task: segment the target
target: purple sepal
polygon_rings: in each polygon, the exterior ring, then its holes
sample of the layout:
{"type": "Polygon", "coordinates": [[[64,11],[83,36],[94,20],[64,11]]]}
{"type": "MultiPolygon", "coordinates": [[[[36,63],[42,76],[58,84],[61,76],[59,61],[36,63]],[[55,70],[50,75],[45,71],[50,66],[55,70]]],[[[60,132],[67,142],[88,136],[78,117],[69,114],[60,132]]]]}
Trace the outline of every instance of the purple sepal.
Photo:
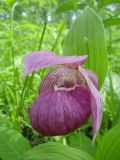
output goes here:
{"type": "Polygon", "coordinates": [[[75,66],[81,65],[86,61],[87,57],[87,55],[81,56],[59,56],[49,51],[37,51],[39,52],[35,52],[31,54],[26,55],[24,61],[24,67],[25,71],[24,72],[24,76],[25,76],[32,72],[36,70],[42,69],[48,67],[59,64],[68,64],[77,65],[75,66]]]}

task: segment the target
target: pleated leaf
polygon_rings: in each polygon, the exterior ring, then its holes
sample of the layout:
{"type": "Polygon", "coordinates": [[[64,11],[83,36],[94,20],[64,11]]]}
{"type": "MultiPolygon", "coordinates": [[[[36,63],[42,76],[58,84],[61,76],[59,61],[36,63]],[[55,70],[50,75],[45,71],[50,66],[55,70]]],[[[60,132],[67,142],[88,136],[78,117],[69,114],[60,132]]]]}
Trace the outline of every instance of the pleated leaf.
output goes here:
{"type": "Polygon", "coordinates": [[[88,55],[88,59],[86,64],[87,68],[91,69],[96,72],[96,73],[99,78],[100,84],[100,88],[104,81],[104,79],[107,71],[108,61],[108,57],[105,42],[104,31],[104,27],[102,22],[94,10],[89,7],[86,7],[83,12],[84,13],[81,13],[75,21],[73,25],[69,31],[65,39],[64,44],[64,55],[81,55],[86,54],[88,55]]]}
{"type": "Polygon", "coordinates": [[[68,141],[69,139],[70,146],[81,150],[88,153],[89,154],[94,157],[95,157],[96,153],[96,145],[94,144],[93,146],[92,141],[92,140],[85,135],[80,132],[75,132],[77,133],[73,133],[68,136],[68,141]]]}
{"type": "Polygon", "coordinates": [[[23,160],[94,160],[90,155],[82,151],[59,144],[59,143],[52,142],[50,143],[44,144],[38,145],[40,146],[35,147],[29,151],[24,155],[23,160]]]}
{"type": "Polygon", "coordinates": [[[120,0],[100,0],[98,4],[99,6],[100,7],[104,7],[102,6],[112,4],[116,3],[120,4],[120,0]]]}
{"type": "Polygon", "coordinates": [[[120,158],[120,123],[117,125],[105,134],[102,139],[101,143],[98,149],[97,156],[97,160],[119,160],[120,158]]]}
{"type": "Polygon", "coordinates": [[[77,9],[77,0],[64,0],[60,1],[60,2],[56,10],[57,15],[59,13],[60,13],[71,10],[77,9]]]}
{"type": "Polygon", "coordinates": [[[105,27],[108,27],[120,25],[120,18],[113,18],[111,19],[112,18],[105,20],[104,23],[105,27]]]}
{"type": "Polygon", "coordinates": [[[0,158],[3,160],[22,160],[22,156],[26,151],[30,149],[30,146],[28,142],[21,134],[14,130],[10,129],[10,130],[4,127],[1,127],[0,130],[0,158]]]}

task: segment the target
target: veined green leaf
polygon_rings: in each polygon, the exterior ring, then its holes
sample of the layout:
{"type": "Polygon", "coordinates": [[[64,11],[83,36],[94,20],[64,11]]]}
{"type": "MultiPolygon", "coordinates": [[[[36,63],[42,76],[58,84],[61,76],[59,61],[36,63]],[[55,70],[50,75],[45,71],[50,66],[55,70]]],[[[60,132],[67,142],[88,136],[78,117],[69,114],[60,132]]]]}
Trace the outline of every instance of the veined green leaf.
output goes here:
{"type": "Polygon", "coordinates": [[[119,160],[120,158],[120,123],[114,127],[106,133],[103,137],[100,145],[97,152],[97,160],[119,160]]]}
{"type": "Polygon", "coordinates": [[[72,148],[71,148],[67,146],[65,146],[55,142],[51,142],[51,143],[42,144],[36,147],[35,147],[27,152],[23,157],[23,160],[94,160],[90,155],[82,151],[72,148]]]}
{"type": "Polygon", "coordinates": [[[11,129],[9,131],[6,127],[6,129],[2,127],[0,130],[0,158],[2,158],[2,160],[22,160],[22,156],[26,151],[30,149],[30,146],[28,142],[21,134],[16,131],[11,129]]]}
{"type": "Polygon", "coordinates": [[[111,19],[106,20],[102,23],[104,23],[105,27],[116,26],[116,25],[120,25],[120,18],[113,18],[111,19]]]}
{"type": "Polygon", "coordinates": [[[100,0],[98,4],[99,7],[103,7],[105,5],[117,3],[120,3],[120,0],[100,0]]]}
{"type": "Polygon", "coordinates": [[[104,81],[104,79],[107,71],[108,61],[108,57],[105,42],[104,32],[104,28],[103,24],[98,16],[92,8],[86,7],[84,11],[78,17],[75,21],[73,25],[69,31],[65,39],[64,46],[64,55],[81,55],[86,54],[88,55],[88,59],[86,64],[87,68],[92,69],[96,73],[99,78],[100,84],[100,88],[104,81]]]}

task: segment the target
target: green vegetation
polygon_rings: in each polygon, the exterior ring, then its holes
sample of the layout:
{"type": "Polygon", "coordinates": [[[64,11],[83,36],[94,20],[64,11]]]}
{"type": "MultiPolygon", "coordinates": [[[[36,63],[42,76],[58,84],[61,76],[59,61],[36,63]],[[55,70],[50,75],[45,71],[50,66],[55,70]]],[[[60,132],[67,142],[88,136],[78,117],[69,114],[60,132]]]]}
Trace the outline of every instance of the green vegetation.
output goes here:
{"type": "Polygon", "coordinates": [[[1,160],[79,160],[116,160],[120,159],[120,96],[120,4],[119,0],[61,0],[1,0],[0,3],[0,156],[1,160]],[[24,78],[22,77],[23,71],[23,59],[26,54],[40,50],[49,50],[61,55],[77,55],[88,54],[89,58],[86,64],[87,67],[94,70],[98,76],[100,80],[101,93],[104,101],[104,112],[101,127],[96,139],[94,145],[91,145],[92,141],[92,135],[91,120],[86,124],[76,131],[66,136],[46,137],[34,131],[30,125],[29,116],[29,111],[34,100],[39,94],[38,89],[43,78],[49,70],[45,69],[35,72],[24,78]],[[88,36],[91,43],[89,47],[85,38],[87,28],[88,30],[88,36]],[[77,17],[81,18],[78,23],[74,22],[77,17]],[[76,39],[71,42],[72,35],[76,39]],[[105,27],[105,33],[102,31],[105,27]],[[96,33],[93,37],[92,33],[96,33]],[[83,44],[83,38],[85,41],[83,44]],[[106,43],[105,47],[104,39],[106,43]],[[97,56],[94,56],[95,52],[97,56]],[[92,12],[94,12],[94,17],[92,12]]]}

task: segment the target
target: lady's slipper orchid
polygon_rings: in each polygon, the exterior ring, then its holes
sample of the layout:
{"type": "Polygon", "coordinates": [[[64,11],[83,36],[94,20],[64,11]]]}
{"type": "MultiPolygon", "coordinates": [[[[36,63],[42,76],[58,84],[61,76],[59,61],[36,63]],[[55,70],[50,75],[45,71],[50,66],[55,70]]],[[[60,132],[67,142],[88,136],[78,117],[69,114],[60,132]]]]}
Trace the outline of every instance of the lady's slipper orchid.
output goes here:
{"type": "Polygon", "coordinates": [[[31,108],[30,115],[30,120],[33,128],[40,133],[44,135],[52,136],[59,135],[64,135],[69,133],[80,127],[81,125],[85,124],[91,114],[93,118],[93,126],[94,134],[93,139],[95,139],[97,133],[100,127],[102,116],[102,111],[103,103],[100,94],[98,90],[98,79],[94,73],[90,70],[85,69],[81,66],[86,60],[88,56],[59,56],[51,52],[47,51],[41,51],[30,54],[26,56],[24,62],[24,66],[25,70],[24,75],[26,75],[36,70],[55,65],[60,65],[48,73],[42,82],[40,89],[40,94],[36,100],[31,108]]]}

